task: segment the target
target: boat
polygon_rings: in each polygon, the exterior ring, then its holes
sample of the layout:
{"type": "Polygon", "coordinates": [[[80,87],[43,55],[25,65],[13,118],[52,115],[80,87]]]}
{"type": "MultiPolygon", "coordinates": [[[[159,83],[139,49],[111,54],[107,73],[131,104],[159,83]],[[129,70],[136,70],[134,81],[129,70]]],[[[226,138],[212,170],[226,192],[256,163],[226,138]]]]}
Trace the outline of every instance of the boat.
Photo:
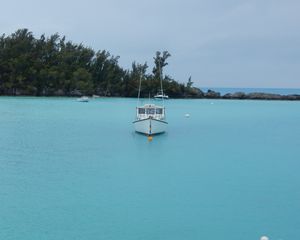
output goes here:
{"type": "Polygon", "coordinates": [[[76,100],[79,102],[89,102],[89,98],[87,96],[83,96],[79,98],[76,100]]]}
{"type": "MultiPolygon", "coordinates": [[[[167,126],[168,124],[166,120],[166,110],[164,106],[164,98],[161,98],[162,102],[162,107],[161,105],[151,104],[150,101],[150,94],[149,97],[149,103],[142,105],[138,105],[140,104],[141,80],[141,76],[140,78],[138,94],[138,100],[136,110],[136,115],[134,123],[133,121],[134,127],[136,132],[144,134],[149,136],[150,137],[153,135],[163,133],[167,130],[167,126]]],[[[162,84],[162,79],[160,74],[161,92],[162,96],[164,96],[162,84]]]]}
{"type": "Polygon", "coordinates": [[[167,130],[167,126],[168,124],[165,119],[165,107],[156,105],[154,104],[145,104],[145,105],[137,107],[136,110],[136,120],[132,123],[134,123],[135,131],[141,133],[145,134],[149,136],[165,132],[167,130]]]}
{"type": "Polygon", "coordinates": [[[165,93],[160,92],[158,93],[153,97],[156,99],[168,99],[169,98],[168,95],[163,94],[165,93]]]}

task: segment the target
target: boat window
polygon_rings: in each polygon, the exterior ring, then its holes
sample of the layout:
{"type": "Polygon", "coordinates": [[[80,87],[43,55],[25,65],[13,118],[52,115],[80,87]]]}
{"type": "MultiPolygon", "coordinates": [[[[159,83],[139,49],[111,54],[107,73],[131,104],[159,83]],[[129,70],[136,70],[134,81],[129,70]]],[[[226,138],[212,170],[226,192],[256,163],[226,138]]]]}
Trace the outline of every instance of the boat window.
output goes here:
{"type": "Polygon", "coordinates": [[[156,110],[156,114],[162,114],[163,113],[163,109],[161,108],[157,108],[156,110]]]}
{"type": "Polygon", "coordinates": [[[143,108],[139,108],[138,111],[139,114],[145,114],[145,109],[143,108]]]}
{"type": "Polygon", "coordinates": [[[148,108],[147,110],[147,114],[155,114],[155,109],[153,108],[148,108]]]}

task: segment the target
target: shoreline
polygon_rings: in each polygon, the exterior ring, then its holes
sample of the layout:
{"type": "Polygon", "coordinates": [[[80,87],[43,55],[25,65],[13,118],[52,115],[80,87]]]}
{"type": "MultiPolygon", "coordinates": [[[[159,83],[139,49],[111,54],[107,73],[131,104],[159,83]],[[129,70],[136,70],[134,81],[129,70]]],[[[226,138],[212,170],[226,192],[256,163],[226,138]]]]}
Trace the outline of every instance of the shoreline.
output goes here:
{"type": "Polygon", "coordinates": [[[271,93],[259,92],[253,92],[247,93],[243,92],[227,93],[223,95],[222,96],[219,92],[211,91],[213,90],[208,90],[204,95],[205,98],[212,99],[220,99],[239,100],[275,100],[294,101],[299,101],[300,99],[300,94],[287,94],[287,95],[271,93]]]}
{"type": "MultiPolygon", "coordinates": [[[[285,95],[272,93],[259,92],[243,93],[245,92],[226,93],[222,95],[220,92],[218,92],[211,90],[206,91],[208,92],[201,92],[195,96],[174,97],[170,97],[170,99],[204,99],[237,100],[259,100],[282,101],[300,101],[300,94],[289,94],[285,95]]],[[[38,97],[36,98],[43,97],[47,97],[51,98],[54,97],[77,98],[82,96],[84,95],[62,95],[64,94],[56,95],[25,95],[20,94],[16,95],[0,95],[0,97],[38,97]]],[[[100,98],[135,98],[137,97],[115,96],[97,96],[99,97],[95,97],[95,99],[100,98]]],[[[87,95],[85,95],[91,98],[93,98],[93,96],[87,95]]],[[[148,99],[146,98],[142,97],[144,99],[148,99]]]]}

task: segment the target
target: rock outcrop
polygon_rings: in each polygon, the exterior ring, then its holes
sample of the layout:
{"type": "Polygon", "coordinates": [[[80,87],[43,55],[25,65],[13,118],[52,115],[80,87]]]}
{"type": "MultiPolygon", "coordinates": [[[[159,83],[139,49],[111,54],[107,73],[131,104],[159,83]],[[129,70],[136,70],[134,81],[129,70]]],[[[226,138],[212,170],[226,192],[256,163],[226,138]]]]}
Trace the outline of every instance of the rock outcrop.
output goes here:
{"type": "Polygon", "coordinates": [[[209,89],[204,95],[204,98],[215,99],[221,98],[221,94],[219,92],[215,92],[215,91],[209,89]]]}
{"type": "Polygon", "coordinates": [[[294,94],[296,95],[284,95],[268,93],[256,92],[246,94],[246,93],[241,92],[238,92],[234,93],[228,93],[222,96],[223,99],[239,99],[258,100],[300,100],[300,95],[294,94]]]}
{"type": "Polygon", "coordinates": [[[232,99],[259,100],[289,100],[293,101],[300,100],[300,95],[298,94],[283,95],[270,93],[257,92],[247,93],[242,92],[228,93],[222,95],[218,92],[212,90],[208,90],[208,91],[198,98],[217,99],[232,99]]]}

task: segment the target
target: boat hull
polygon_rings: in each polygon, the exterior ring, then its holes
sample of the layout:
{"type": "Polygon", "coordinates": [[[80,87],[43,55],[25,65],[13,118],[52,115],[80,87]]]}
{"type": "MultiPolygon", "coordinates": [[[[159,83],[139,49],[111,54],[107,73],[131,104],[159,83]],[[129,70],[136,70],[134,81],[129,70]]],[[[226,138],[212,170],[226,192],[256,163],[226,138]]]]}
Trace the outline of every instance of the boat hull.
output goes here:
{"type": "Polygon", "coordinates": [[[80,97],[82,98],[78,98],[77,101],[80,102],[89,102],[89,98],[87,97],[80,97]]]}
{"type": "Polygon", "coordinates": [[[154,99],[159,100],[166,99],[170,98],[167,96],[162,97],[158,96],[154,96],[154,99]]]}
{"type": "Polygon", "coordinates": [[[167,125],[168,123],[164,121],[151,118],[147,118],[147,119],[138,120],[133,122],[135,129],[136,132],[142,133],[148,135],[152,135],[162,133],[166,131],[167,129],[167,125]]]}

